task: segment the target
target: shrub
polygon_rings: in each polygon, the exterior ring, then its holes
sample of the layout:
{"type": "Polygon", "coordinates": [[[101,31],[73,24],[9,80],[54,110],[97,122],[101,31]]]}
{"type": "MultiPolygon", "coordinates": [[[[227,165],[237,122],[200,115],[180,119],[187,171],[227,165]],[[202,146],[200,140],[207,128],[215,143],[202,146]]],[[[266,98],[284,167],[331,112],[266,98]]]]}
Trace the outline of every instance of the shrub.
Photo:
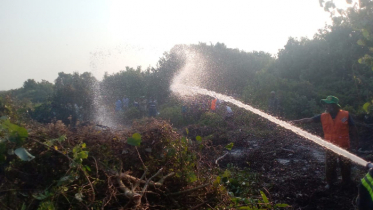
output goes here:
{"type": "Polygon", "coordinates": [[[135,107],[132,107],[130,108],[126,111],[124,115],[126,119],[131,120],[141,118],[141,113],[139,109],[135,107]]]}
{"type": "Polygon", "coordinates": [[[205,112],[204,115],[203,113],[199,122],[199,124],[200,124],[208,126],[215,126],[213,127],[221,126],[225,125],[225,121],[224,121],[223,117],[218,114],[211,112],[205,112]]]}
{"type": "Polygon", "coordinates": [[[181,111],[181,107],[177,106],[172,106],[174,107],[167,107],[161,110],[160,111],[159,117],[166,120],[169,120],[171,124],[172,124],[175,126],[180,126],[184,125],[186,121],[183,117],[181,111]]]}

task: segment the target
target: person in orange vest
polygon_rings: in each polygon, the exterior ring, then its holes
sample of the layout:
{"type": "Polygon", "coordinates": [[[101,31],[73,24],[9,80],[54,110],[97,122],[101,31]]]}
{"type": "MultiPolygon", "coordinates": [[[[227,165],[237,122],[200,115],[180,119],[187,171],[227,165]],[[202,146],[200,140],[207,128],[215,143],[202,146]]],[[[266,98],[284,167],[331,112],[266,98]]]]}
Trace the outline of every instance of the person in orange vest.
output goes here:
{"type": "MultiPolygon", "coordinates": [[[[298,120],[291,121],[294,123],[310,123],[321,122],[323,128],[324,136],[325,140],[334,144],[348,151],[350,150],[350,134],[353,141],[356,145],[356,150],[358,146],[357,130],[353,120],[348,111],[341,110],[340,107],[338,98],[334,96],[329,96],[325,99],[321,99],[321,103],[325,105],[325,113],[320,114],[315,116],[311,118],[305,118],[298,120]]],[[[327,150],[325,156],[325,166],[326,180],[327,184],[324,188],[329,189],[333,185],[337,178],[337,173],[336,169],[337,165],[337,159],[341,168],[342,182],[343,186],[350,186],[352,182],[351,179],[351,161],[341,156],[335,154],[331,151],[327,150]]]]}
{"type": "Polygon", "coordinates": [[[211,103],[211,110],[214,111],[216,110],[217,100],[216,98],[212,100],[211,103]]]}

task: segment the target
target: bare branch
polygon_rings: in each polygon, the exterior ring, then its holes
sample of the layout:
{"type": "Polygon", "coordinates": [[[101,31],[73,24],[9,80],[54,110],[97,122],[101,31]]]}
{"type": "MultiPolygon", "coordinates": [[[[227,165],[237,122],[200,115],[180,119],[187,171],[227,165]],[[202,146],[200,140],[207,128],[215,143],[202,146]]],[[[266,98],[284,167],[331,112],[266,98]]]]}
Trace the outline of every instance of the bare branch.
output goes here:
{"type": "Polygon", "coordinates": [[[150,181],[160,173],[163,169],[162,167],[161,169],[159,169],[157,173],[156,173],[151,177],[147,180],[143,188],[141,195],[143,196],[144,193],[148,186],[150,181]]]}
{"type": "Polygon", "coordinates": [[[134,190],[139,186],[141,181],[145,178],[146,173],[148,172],[148,168],[146,168],[141,178],[137,181],[136,180],[136,184],[133,186],[132,190],[134,190]]]}
{"type": "Polygon", "coordinates": [[[226,156],[229,152],[226,152],[225,154],[220,157],[216,159],[215,164],[218,165],[218,161],[226,156]]]}
{"type": "Polygon", "coordinates": [[[140,197],[141,199],[141,195],[137,193],[134,192],[124,185],[122,181],[118,176],[117,179],[116,179],[120,189],[123,191],[125,196],[130,199],[135,199],[140,197]]]}

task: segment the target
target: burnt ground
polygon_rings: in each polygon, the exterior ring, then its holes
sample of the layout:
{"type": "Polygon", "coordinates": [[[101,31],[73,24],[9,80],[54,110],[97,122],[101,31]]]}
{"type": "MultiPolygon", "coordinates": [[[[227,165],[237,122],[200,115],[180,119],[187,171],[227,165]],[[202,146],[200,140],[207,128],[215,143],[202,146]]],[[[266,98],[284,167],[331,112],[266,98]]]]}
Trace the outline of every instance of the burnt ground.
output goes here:
{"type": "Polygon", "coordinates": [[[257,139],[251,136],[237,141],[235,145],[241,145],[231,151],[219,165],[223,166],[228,163],[233,163],[242,168],[246,167],[262,176],[262,185],[270,194],[270,199],[276,203],[286,203],[292,206],[290,209],[300,209],[304,210],[323,209],[339,209],[344,210],[355,209],[359,180],[365,175],[366,171],[363,167],[352,163],[352,178],[354,183],[350,187],[345,187],[341,185],[340,171],[338,171],[339,179],[335,186],[328,190],[325,187],[324,173],[325,167],[324,165],[325,151],[322,147],[308,140],[298,136],[289,131],[280,129],[275,136],[265,139],[257,139]]]}

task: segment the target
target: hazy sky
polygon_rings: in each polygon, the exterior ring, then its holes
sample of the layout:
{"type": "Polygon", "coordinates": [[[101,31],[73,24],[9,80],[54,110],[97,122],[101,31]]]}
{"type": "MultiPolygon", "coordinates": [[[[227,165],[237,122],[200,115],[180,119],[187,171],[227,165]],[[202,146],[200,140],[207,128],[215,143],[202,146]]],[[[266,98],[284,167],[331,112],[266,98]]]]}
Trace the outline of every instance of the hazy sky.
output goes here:
{"type": "Polygon", "coordinates": [[[100,80],[105,71],[111,73],[123,70],[126,66],[135,67],[140,66],[144,69],[149,66],[155,67],[157,62],[164,52],[169,50],[176,44],[195,44],[199,42],[212,43],[220,42],[224,43],[230,48],[236,48],[247,51],[264,51],[275,54],[285,45],[289,37],[302,37],[306,36],[310,38],[329,21],[329,15],[319,5],[319,0],[244,0],[240,1],[200,0],[196,1],[190,0],[185,1],[173,0],[166,1],[160,0],[151,0],[147,1],[135,0],[131,1],[67,0],[60,1],[54,0],[0,0],[0,90],[6,90],[21,87],[25,80],[32,79],[39,81],[43,79],[53,82],[61,71],[66,73],[90,71],[100,80]]]}

